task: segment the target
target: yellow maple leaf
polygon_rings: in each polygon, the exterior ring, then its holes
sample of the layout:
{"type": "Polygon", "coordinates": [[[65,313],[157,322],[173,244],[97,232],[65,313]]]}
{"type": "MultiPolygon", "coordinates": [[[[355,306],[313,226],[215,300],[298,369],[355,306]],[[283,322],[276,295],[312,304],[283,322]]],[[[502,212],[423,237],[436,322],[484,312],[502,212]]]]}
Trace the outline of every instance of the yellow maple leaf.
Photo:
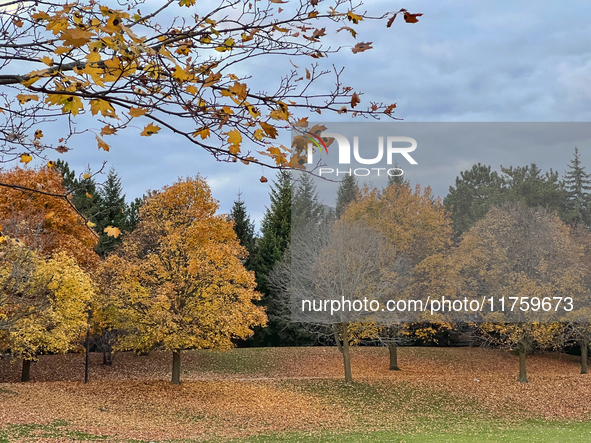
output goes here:
{"type": "Polygon", "coordinates": [[[262,129],[256,129],[254,132],[253,137],[257,140],[261,141],[263,139],[264,135],[264,133],[262,129]]]}
{"type": "Polygon", "coordinates": [[[63,40],[64,46],[71,46],[75,48],[80,47],[89,42],[93,35],[93,33],[89,31],[85,31],[81,29],[77,28],[71,28],[63,31],[60,37],[61,40],[63,40]]]}
{"type": "Polygon", "coordinates": [[[355,24],[358,24],[358,22],[363,20],[363,17],[350,11],[347,14],[347,19],[355,24]]]}
{"type": "Polygon", "coordinates": [[[146,114],[149,111],[146,109],[145,109],[133,107],[129,109],[129,115],[132,117],[138,117],[146,114]]]}
{"type": "Polygon", "coordinates": [[[100,99],[95,99],[90,101],[91,111],[92,115],[95,115],[100,112],[104,116],[108,117],[117,118],[115,111],[112,105],[107,101],[100,99]]]}
{"type": "Polygon", "coordinates": [[[120,229],[116,227],[110,226],[106,226],[108,227],[104,228],[104,232],[109,236],[111,237],[118,238],[118,237],[121,233],[120,229]]]}
{"type": "Polygon", "coordinates": [[[29,87],[41,78],[38,76],[28,76],[26,79],[20,82],[23,85],[27,87],[29,87]]]}
{"type": "Polygon", "coordinates": [[[90,193],[86,192],[86,197],[90,199],[94,198],[93,197],[90,193]]]}
{"type": "Polygon", "coordinates": [[[87,221],[86,225],[91,228],[92,228],[96,226],[96,224],[90,221],[87,221]]]}
{"type": "Polygon", "coordinates": [[[31,160],[32,162],[32,156],[28,154],[22,154],[20,157],[20,162],[26,164],[28,164],[31,160]]]}
{"type": "Polygon", "coordinates": [[[190,94],[194,95],[198,92],[198,88],[196,86],[192,85],[186,87],[186,92],[190,94]]]}
{"type": "Polygon", "coordinates": [[[54,162],[50,160],[51,161],[48,161],[46,165],[47,165],[47,167],[52,169],[55,168],[55,164],[54,162]]]}
{"type": "Polygon", "coordinates": [[[50,20],[46,27],[46,30],[51,31],[56,35],[60,33],[62,31],[66,30],[68,26],[68,21],[67,17],[58,17],[50,20]]]}
{"type": "Polygon", "coordinates": [[[240,145],[242,141],[242,137],[239,131],[235,129],[230,131],[229,132],[225,134],[228,135],[228,143],[232,145],[240,145]]]}
{"type": "Polygon", "coordinates": [[[232,93],[237,95],[240,100],[245,100],[247,97],[247,85],[244,83],[235,82],[233,86],[232,86],[227,89],[232,93]]]}
{"type": "Polygon", "coordinates": [[[72,49],[67,47],[62,46],[58,46],[54,51],[54,53],[58,55],[62,55],[70,51],[72,49]]]}
{"type": "Polygon", "coordinates": [[[87,180],[88,179],[90,178],[90,174],[89,173],[85,173],[84,175],[83,173],[83,179],[87,180]]]}
{"type": "Polygon", "coordinates": [[[35,131],[34,136],[36,140],[38,140],[42,138],[43,136],[42,130],[39,129],[35,131]]]}
{"type": "Polygon", "coordinates": [[[47,56],[43,56],[45,57],[40,58],[41,61],[48,66],[52,66],[54,64],[53,60],[49,57],[47,56]]]}
{"type": "Polygon", "coordinates": [[[105,142],[99,136],[95,136],[96,139],[98,144],[98,148],[108,152],[110,149],[109,145],[105,142]]]}
{"type": "Polygon", "coordinates": [[[140,135],[143,136],[150,136],[159,132],[161,128],[151,123],[147,125],[141,133],[140,135]]]}
{"type": "Polygon", "coordinates": [[[206,127],[202,129],[198,131],[197,130],[194,134],[193,133],[194,137],[200,136],[203,139],[205,139],[210,136],[210,132],[209,128],[206,127]]]}
{"type": "Polygon", "coordinates": [[[20,104],[23,104],[28,102],[32,100],[37,101],[38,101],[39,97],[36,95],[31,95],[19,94],[18,93],[17,98],[20,104]]]}
{"type": "Polygon", "coordinates": [[[77,115],[80,110],[84,108],[81,99],[76,96],[66,96],[64,100],[62,100],[63,107],[62,110],[63,113],[67,113],[70,112],[73,116],[77,115]]]}

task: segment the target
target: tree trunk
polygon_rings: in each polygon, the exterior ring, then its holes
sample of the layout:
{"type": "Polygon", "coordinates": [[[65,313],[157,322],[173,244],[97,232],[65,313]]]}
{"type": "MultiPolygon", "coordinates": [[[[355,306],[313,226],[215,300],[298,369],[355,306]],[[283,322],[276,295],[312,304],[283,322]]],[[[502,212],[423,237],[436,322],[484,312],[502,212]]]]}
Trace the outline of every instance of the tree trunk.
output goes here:
{"type": "Polygon", "coordinates": [[[401,371],[400,370],[399,366],[398,368],[397,355],[397,347],[396,343],[389,342],[387,346],[388,346],[389,351],[390,363],[389,370],[401,371]]]}
{"type": "Polygon", "coordinates": [[[180,384],[180,366],[181,362],[180,357],[180,352],[178,351],[173,351],[173,356],[172,377],[172,383],[175,384],[180,384]]]}
{"type": "Polygon", "coordinates": [[[103,351],[103,365],[112,365],[112,352],[110,351],[103,351]]]}
{"type": "Polygon", "coordinates": [[[519,376],[518,381],[522,383],[528,383],[528,381],[526,371],[526,354],[527,356],[525,345],[521,344],[520,343],[518,347],[519,353],[519,376]]]}
{"type": "Polygon", "coordinates": [[[335,339],[337,346],[343,357],[345,377],[345,382],[348,384],[352,383],[352,376],[350,354],[348,323],[340,323],[340,324],[334,325],[333,328],[335,339]],[[342,336],[342,341],[341,338],[341,334],[342,336]]]}
{"type": "Polygon", "coordinates": [[[581,374],[587,374],[588,372],[588,348],[589,344],[587,340],[581,340],[580,344],[581,348],[581,374]]]}
{"type": "Polygon", "coordinates": [[[24,359],[23,362],[21,377],[21,382],[28,382],[30,379],[30,372],[31,360],[28,360],[24,359]]]}

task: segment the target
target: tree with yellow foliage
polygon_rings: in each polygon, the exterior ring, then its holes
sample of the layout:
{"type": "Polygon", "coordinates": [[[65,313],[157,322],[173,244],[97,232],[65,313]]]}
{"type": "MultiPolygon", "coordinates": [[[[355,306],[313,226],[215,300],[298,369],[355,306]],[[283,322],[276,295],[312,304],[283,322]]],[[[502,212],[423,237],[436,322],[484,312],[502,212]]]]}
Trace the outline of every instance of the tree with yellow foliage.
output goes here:
{"type": "Polygon", "coordinates": [[[231,223],[225,217],[214,215],[218,207],[204,179],[198,177],[183,179],[150,195],[140,210],[140,221],[136,229],[124,239],[121,246],[105,261],[100,274],[101,285],[115,314],[114,323],[119,331],[115,349],[145,352],[158,348],[173,351],[172,383],[180,384],[180,352],[187,349],[230,349],[233,345],[232,338],[246,338],[252,334],[252,326],[265,325],[266,317],[264,311],[252,303],[261,297],[255,290],[254,274],[246,270],[240,260],[248,254],[239,243],[231,223]]]}
{"type": "MultiPolygon", "coordinates": [[[[413,285],[412,279],[421,263],[433,255],[444,252],[451,246],[453,237],[452,221],[441,201],[433,198],[430,188],[421,189],[418,184],[413,191],[408,183],[391,184],[383,190],[364,188],[360,198],[350,204],[342,216],[343,220],[362,222],[382,233],[395,249],[396,255],[390,259],[395,264],[398,277],[392,289],[398,297],[409,292],[409,285],[413,285]]],[[[399,370],[397,356],[397,345],[410,332],[397,321],[387,322],[381,326],[381,337],[388,347],[390,354],[390,370],[399,370]]],[[[445,321],[435,324],[424,324],[414,325],[414,332],[418,334],[429,335],[433,329],[450,329],[451,325],[445,321]]]]}
{"type": "Polygon", "coordinates": [[[0,287],[3,291],[0,295],[0,346],[2,350],[8,350],[13,357],[23,358],[23,368],[21,380],[25,382],[29,380],[31,361],[35,361],[40,354],[53,353],[63,353],[77,349],[77,341],[87,328],[87,310],[94,295],[94,285],[88,274],[77,265],[76,261],[63,252],[59,252],[49,259],[44,259],[32,251],[20,246],[10,244],[9,239],[0,245],[0,287]]]}
{"type": "Polygon", "coordinates": [[[571,298],[576,311],[585,299],[584,277],[586,272],[581,263],[582,249],[570,236],[569,228],[555,215],[544,209],[528,208],[520,204],[511,204],[498,208],[493,208],[464,235],[459,246],[453,255],[449,281],[454,281],[457,293],[469,299],[495,296],[497,306],[496,312],[484,314],[479,329],[486,341],[518,351],[519,357],[519,381],[527,384],[526,361],[527,353],[536,348],[542,349],[556,347],[563,341],[564,324],[557,321],[567,321],[569,314],[569,304],[565,297],[571,298]],[[502,296],[505,301],[505,312],[500,312],[499,307],[502,296]],[[557,305],[558,298],[565,302],[561,305],[557,305]],[[515,310],[513,300],[517,301],[515,310]]]}

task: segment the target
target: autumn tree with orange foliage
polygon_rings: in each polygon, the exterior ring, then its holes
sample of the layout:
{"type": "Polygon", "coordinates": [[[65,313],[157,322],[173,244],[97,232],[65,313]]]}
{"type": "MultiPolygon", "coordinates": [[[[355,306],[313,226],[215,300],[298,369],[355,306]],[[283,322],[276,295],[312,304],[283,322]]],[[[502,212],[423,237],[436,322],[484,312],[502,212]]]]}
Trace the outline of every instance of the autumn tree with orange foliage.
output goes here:
{"type": "MultiPolygon", "coordinates": [[[[395,287],[399,297],[412,286],[416,288],[418,282],[410,283],[413,272],[423,261],[434,255],[443,253],[451,246],[453,239],[452,221],[441,201],[433,198],[429,186],[423,190],[418,184],[414,190],[407,183],[391,184],[383,190],[366,188],[362,190],[361,196],[355,201],[351,202],[341,217],[344,220],[362,222],[382,233],[395,249],[396,255],[390,258],[395,265],[398,277],[395,287]]],[[[390,370],[399,370],[397,355],[397,343],[410,331],[397,321],[382,325],[381,332],[382,340],[387,344],[390,354],[390,370]]],[[[450,329],[451,325],[445,321],[434,325],[426,324],[414,325],[414,333],[423,338],[440,329],[450,329]]]]}
{"type": "Polygon", "coordinates": [[[0,182],[15,187],[4,187],[0,193],[0,223],[3,233],[18,241],[27,248],[36,251],[46,258],[59,251],[64,251],[75,259],[79,265],[88,270],[97,266],[98,258],[93,248],[97,241],[97,237],[92,232],[67,198],[61,196],[66,194],[60,174],[48,167],[33,169],[15,167],[9,170],[0,171],[0,182]],[[38,192],[31,192],[26,188],[33,188],[38,192]]]}
{"type": "Polygon", "coordinates": [[[253,273],[246,270],[240,260],[248,254],[239,243],[230,221],[215,214],[219,204],[212,198],[208,185],[201,177],[182,179],[151,195],[140,209],[140,221],[136,229],[123,239],[121,246],[105,262],[100,273],[100,279],[106,299],[105,306],[110,306],[114,315],[113,321],[120,334],[115,345],[115,349],[147,352],[156,347],[173,351],[172,383],[180,383],[180,352],[187,349],[230,349],[233,345],[232,338],[246,338],[252,334],[252,327],[267,323],[264,311],[252,303],[261,297],[255,290],[256,285],[253,273]]]}

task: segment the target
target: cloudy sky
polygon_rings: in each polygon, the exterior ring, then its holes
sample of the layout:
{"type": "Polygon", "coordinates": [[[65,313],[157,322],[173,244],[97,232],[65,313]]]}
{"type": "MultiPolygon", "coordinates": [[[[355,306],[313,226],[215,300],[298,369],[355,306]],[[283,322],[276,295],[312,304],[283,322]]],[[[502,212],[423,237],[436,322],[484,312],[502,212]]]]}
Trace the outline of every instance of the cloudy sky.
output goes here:
{"type": "MultiPolygon", "coordinates": [[[[398,103],[396,116],[409,122],[591,122],[591,3],[582,1],[560,2],[534,1],[387,1],[368,0],[365,8],[370,12],[395,11],[402,7],[424,14],[417,24],[406,24],[399,17],[389,30],[382,22],[374,24],[363,22],[359,28],[361,41],[371,41],[374,49],[354,55],[349,48],[323,62],[345,67],[344,83],[362,92],[362,104],[372,101],[398,103]]],[[[120,173],[128,199],[140,196],[148,189],[157,189],[181,176],[200,174],[207,178],[214,195],[220,202],[220,212],[227,212],[240,190],[253,218],[259,222],[268,203],[269,185],[258,182],[261,174],[272,178],[274,172],[250,165],[217,163],[205,153],[162,130],[158,137],[142,138],[129,134],[121,134],[111,138],[111,152],[97,152],[94,138],[63,156],[80,173],[89,163],[94,169],[105,160],[120,173]]],[[[544,169],[551,168],[563,172],[575,146],[568,139],[553,151],[540,150],[540,144],[530,138],[530,143],[478,150],[474,144],[446,144],[446,150],[435,144],[417,147],[418,168],[407,171],[410,182],[432,186],[436,194],[444,196],[460,171],[477,162],[490,163],[493,167],[526,165],[534,161],[544,169]]],[[[245,67],[263,88],[289,70],[289,60],[260,59],[245,67]]],[[[585,165],[591,170],[591,144],[578,144],[585,165]]],[[[354,44],[352,37],[339,36],[338,44],[354,44]]],[[[280,142],[288,145],[290,134],[283,133],[280,142]]],[[[348,120],[348,116],[333,116],[332,121],[348,120]]]]}

